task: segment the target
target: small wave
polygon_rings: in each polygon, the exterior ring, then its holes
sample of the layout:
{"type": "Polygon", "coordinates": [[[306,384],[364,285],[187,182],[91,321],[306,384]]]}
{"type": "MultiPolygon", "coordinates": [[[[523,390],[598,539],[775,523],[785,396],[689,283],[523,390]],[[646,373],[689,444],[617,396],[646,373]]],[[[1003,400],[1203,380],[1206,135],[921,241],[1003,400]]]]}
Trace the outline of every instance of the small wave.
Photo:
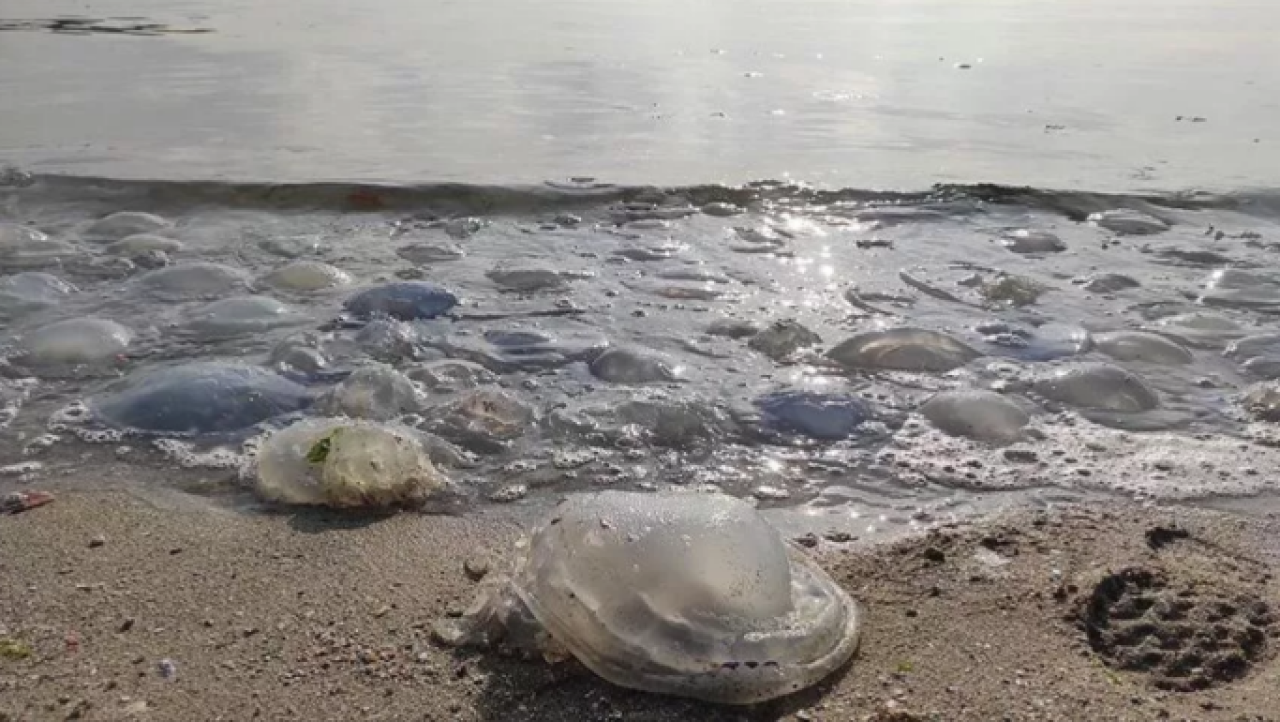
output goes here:
{"type": "Polygon", "coordinates": [[[697,206],[719,201],[743,206],[763,202],[820,205],[844,204],[936,206],[954,214],[978,211],[985,205],[1016,206],[1060,214],[1072,220],[1083,221],[1089,214],[1119,207],[1144,209],[1229,210],[1264,217],[1280,217],[1280,189],[1247,190],[1229,193],[1179,192],[1152,194],[1118,194],[985,184],[941,184],[923,191],[887,191],[851,188],[825,189],[792,183],[762,181],[736,186],[710,184],[690,186],[622,186],[585,179],[529,185],[480,185],[461,183],[256,182],[126,179],[56,174],[32,174],[11,169],[0,174],[0,185],[32,201],[100,202],[108,206],[147,208],[156,212],[180,213],[203,206],[278,211],[408,212],[429,210],[446,214],[538,213],[594,207],[614,203],[670,203],[678,200],[697,206]]]}

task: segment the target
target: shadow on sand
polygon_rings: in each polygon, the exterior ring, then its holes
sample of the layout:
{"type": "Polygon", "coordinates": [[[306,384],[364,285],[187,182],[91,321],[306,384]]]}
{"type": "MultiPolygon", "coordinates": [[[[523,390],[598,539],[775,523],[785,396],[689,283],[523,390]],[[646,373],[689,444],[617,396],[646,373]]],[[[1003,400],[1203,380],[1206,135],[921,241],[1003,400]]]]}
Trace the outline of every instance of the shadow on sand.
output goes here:
{"type": "Polygon", "coordinates": [[[604,681],[575,661],[554,664],[473,650],[462,650],[456,655],[458,675],[476,675],[484,680],[477,698],[477,713],[486,722],[604,722],[616,720],[631,722],[671,722],[675,720],[696,720],[700,722],[777,722],[816,705],[847,670],[847,666],[820,684],[784,698],[747,706],[721,705],[624,689],[604,681]]]}

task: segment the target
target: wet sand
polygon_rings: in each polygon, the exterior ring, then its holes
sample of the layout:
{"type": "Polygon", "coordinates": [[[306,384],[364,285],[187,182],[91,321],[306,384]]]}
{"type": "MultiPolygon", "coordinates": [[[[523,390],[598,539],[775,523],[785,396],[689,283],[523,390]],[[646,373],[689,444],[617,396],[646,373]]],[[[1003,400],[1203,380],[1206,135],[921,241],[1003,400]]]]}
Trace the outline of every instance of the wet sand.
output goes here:
{"type": "Polygon", "coordinates": [[[516,510],[475,510],[464,516],[399,515],[374,519],[319,513],[265,514],[166,502],[118,489],[63,492],[53,504],[0,520],[0,698],[0,720],[716,720],[1272,720],[1280,700],[1280,663],[1275,658],[1279,523],[1208,511],[1115,505],[1004,512],[975,525],[950,526],[888,545],[863,547],[825,539],[806,539],[810,552],[867,607],[866,636],[854,662],[822,687],[752,708],[716,707],[617,689],[571,664],[552,666],[490,652],[444,650],[430,641],[432,621],[469,603],[477,585],[463,564],[489,558],[495,568],[521,529],[516,510]]]}

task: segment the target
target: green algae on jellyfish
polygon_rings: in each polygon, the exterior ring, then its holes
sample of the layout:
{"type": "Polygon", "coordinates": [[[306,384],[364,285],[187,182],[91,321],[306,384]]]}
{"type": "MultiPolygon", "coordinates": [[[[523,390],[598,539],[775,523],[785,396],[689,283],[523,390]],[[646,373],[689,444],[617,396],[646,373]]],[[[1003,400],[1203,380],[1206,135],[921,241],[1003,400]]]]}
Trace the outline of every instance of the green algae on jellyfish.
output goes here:
{"type": "Polygon", "coordinates": [[[721,703],[750,704],[789,695],[816,684],[846,664],[857,649],[861,627],[860,608],[831,577],[799,549],[792,546],[751,505],[727,495],[690,493],[649,494],[611,491],[573,495],[558,505],[519,548],[511,575],[492,580],[463,619],[443,622],[436,633],[453,644],[531,643],[539,651],[566,650],[593,672],[618,686],[721,703]]]}
{"type": "Polygon", "coordinates": [[[451,489],[450,483],[434,466],[418,433],[405,426],[342,418],[305,419],[266,437],[257,455],[255,489],[267,501],[297,505],[318,505],[339,508],[374,508],[394,506],[419,506],[451,489]]]}

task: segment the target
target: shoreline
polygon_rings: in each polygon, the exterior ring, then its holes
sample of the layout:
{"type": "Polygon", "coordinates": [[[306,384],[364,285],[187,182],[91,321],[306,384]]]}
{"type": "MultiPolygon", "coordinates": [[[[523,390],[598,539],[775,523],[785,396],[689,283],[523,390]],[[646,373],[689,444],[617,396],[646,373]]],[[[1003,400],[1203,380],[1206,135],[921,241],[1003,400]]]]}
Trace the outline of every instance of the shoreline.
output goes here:
{"type": "Polygon", "coordinates": [[[376,519],[323,512],[263,514],[155,503],[119,490],[61,492],[54,504],[0,519],[0,638],[15,642],[0,659],[0,720],[275,720],[853,720],[1265,720],[1280,703],[1280,640],[1278,563],[1280,522],[1200,509],[1088,504],[1043,511],[1014,509],[881,545],[819,541],[807,551],[860,601],[867,613],[861,647],[852,664],[812,690],[754,707],[721,707],[618,689],[569,663],[553,666],[485,651],[443,649],[430,640],[434,621],[471,603],[477,585],[463,564],[498,569],[523,526],[518,514],[494,508],[461,516],[398,515],[376,519]],[[1167,653],[1148,658],[1139,638],[1164,640],[1167,653]]]}

